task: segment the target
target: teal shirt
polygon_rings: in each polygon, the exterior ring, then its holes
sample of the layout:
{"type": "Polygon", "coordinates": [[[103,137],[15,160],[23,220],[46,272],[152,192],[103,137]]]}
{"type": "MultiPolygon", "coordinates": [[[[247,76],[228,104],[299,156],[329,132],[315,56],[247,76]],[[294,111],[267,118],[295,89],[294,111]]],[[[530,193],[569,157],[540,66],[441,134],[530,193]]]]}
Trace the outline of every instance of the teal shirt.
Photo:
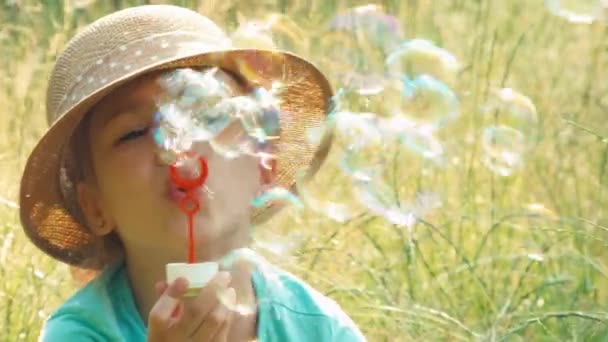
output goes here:
{"type": "MultiPolygon", "coordinates": [[[[264,272],[253,272],[253,282],[258,300],[258,321],[257,332],[258,342],[311,341],[366,341],[357,327],[335,302],[321,294],[293,275],[275,267],[264,267],[264,272]]],[[[136,308],[124,263],[120,263],[109,267],[98,277],[77,292],[53,313],[46,322],[39,341],[127,341],[131,342],[146,341],[147,329],[136,308]]]]}

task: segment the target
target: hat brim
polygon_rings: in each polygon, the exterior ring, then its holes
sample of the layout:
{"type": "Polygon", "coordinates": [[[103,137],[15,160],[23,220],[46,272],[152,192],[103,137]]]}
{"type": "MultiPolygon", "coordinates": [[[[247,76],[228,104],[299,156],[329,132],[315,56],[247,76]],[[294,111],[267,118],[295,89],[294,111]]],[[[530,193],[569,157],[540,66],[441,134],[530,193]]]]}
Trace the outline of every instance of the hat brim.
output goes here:
{"type": "MultiPolygon", "coordinates": [[[[144,74],[158,70],[186,67],[216,66],[235,74],[253,86],[270,87],[280,81],[281,92],[278,96],[281,106],[281,135],[278,141],[277,156],[277,185],[295,191],[296,176],[303,172],[305,179],[313,175],[318,169],[328,153],[332,138],[330,133],[318,142],[311,142],[307,137],[308,130],[321,127],[325,122],[333,92],[328,81],[316,67],[304,59],[286,52],[251,49],[232,49],[221,51],[216,51],[177,56],[156,61],[113,80],[87,94],[66,109],[50,127],[31,152],[23,172],[20,191],[20,214],[23,227],[30,240],[43,251],[58,260],[74,266],[95,269],[105,266],[94,261],[98,252],[99,237],[93,235],[75,215],[65,197],[65,192],[60,181],[64,155],[72,135],[87,112],[98,102],[118,87],[144,74]]],[[[253,209],[252,224],[262,223],[278,211],[282,206],[269,204],[265,207],[253,209]]]]}

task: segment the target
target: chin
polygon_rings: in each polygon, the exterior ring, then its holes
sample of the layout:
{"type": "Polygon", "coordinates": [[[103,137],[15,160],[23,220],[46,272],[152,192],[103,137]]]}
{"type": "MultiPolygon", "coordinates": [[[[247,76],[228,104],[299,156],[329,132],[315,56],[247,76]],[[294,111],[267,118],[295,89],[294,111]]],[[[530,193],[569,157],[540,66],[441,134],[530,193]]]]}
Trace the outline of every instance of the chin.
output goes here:
{"type": "MultiPolygon", "coordinates": [[[[197,244],[201,243],[204,244],[209,242],[228,238],[236,234],[240,230],[245,229],[249,229],[249,221],[243,218],[248,218],[248,212],[247,215],[232,213],[220,213],[223,215],[214,215],[214,208],[202,208],[194,217],[194,231],[197,244]]],[[[171,215],[171,219],[166,223],[172,233],[176,234],[182,238],[187,244],[188,234],[188,216],[179,209],[171,215]]]]}

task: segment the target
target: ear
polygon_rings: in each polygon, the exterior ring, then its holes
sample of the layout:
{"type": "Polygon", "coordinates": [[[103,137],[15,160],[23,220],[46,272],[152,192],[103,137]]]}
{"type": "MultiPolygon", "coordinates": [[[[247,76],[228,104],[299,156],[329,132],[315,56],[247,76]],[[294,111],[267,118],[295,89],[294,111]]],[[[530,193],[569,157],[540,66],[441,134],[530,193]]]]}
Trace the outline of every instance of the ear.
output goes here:
{"type": "Polygon", "coordinates": [[[100,195],[97,189],[91,184],[84,182],[80,182],[77,186],[77,191],[78,203],[86,221],[86,223],[92,233],[99,236],[103,236],[112,232],[114,228],[114,224],[109,215],[107,215],[103,209],[100,195]]]}

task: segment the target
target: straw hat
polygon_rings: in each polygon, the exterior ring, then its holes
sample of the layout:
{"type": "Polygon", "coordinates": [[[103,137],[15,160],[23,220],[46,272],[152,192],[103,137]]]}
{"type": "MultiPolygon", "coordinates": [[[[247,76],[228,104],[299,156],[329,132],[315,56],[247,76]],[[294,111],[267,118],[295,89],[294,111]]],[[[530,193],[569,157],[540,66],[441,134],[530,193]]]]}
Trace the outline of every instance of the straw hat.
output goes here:
{"type": "MultiPolygon", "coordinates": [[[[281,105],[281,135],[278,141],[278,185],[293,189],[296,171],[305,170],[310,177],[316,171],[327,154],[331,139],[330,135],[317,144],[309,142],[305,135],[308,129],[321,126],[326,117],[332,92],[329,83],[316,67],[302,58],[286,52],[233,48],[225,33],[215,24],[207,18],[187,9],[166,5],[151,5],[125,9],[99,19],[74,37],[57,60],[49,81],[47,97],[47,118],[50,128],[31,152],[22,176],[20,192],[20,216],[26,234],[40,249],[60,261],[83,268],[98,269],[105,266],[95,259],[101,247],[100,238],[92,235],[84,224],[77,204],[74,187],[78,170],[69,147],[70,138],[86,113],[105,96],[124,83],[151,71],[181,67],[217,66],[233,74],[253,87],[269,87],[279,84],[281,90],[278,97],[281,105]]],[[[254,211],[253,224],[260,223],[272,215],[279,208],[268,206],[254,211]]]]}

